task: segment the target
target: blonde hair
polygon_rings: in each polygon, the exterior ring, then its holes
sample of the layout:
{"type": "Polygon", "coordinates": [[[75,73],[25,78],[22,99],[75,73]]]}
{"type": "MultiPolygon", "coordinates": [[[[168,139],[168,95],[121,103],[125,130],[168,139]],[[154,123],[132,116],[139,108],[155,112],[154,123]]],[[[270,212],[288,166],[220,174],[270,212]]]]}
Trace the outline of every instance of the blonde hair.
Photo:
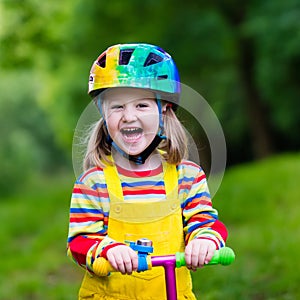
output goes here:
{"type": "MultiPolygon", "coordinates": [[[[178,164],[187,157],[188,150],[188,140],[184,128],[171,107],[167,107],[164,117],[164,134],[167,138],[159,144],[158,149],[163,151],[163,158],[169,163],[174,164],[178,164]]],[[[103,167],[107,164],[113,164],[109,157],[111,154],[111,144],[108,138],[108,132],[105,124],[103,118],[102,118],[92,125],[88,134],[88,141],[86,153],[84,158],[83,167],[85,171],[92,167],[98,166],[103,167]]]]}

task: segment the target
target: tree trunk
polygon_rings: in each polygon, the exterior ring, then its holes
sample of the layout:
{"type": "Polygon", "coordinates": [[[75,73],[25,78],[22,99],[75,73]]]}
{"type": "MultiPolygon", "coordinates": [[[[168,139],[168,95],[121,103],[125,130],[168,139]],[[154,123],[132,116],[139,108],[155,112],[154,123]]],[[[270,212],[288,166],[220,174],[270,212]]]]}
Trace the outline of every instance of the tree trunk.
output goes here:
{"type": "Polygon", "coordinates": [[[241,77],[243,86],[245,93],[245,102],[248,119],[249,128],[252,140],[252,146],[254,157],[259,159],[268,156],[273,153],[273,145],[272,136],[268,120],[269,120],[269,117],[267,109],[263,102],[262,102],[260,94],[255,86],[253,70],[254,72],[254,65],[253,52],[251,44],[248,40],[242,39],[240,41],[240,65],[239,63],[241,77]]]}
{"type": "Polygon", "coordinates": [[[255,68],[253,46],[252,41],[240,35],[239,31],[245,20],[246,12],[250,3],[244,2],[234,6],[229,6],[219,3],[219,6],[227,18],[228,22],[232,25],[237,34],[237,44],[239,48],[239,60],[238,64],[239,72],[245,93],[245,106],[247,114],[249,128],[251,139],[251,144],[254,158],[263,158],[273,153],[273,140],[269,124],[269,118],[267,108],[264,104],[255,83],[254,66],[255,68]]]}

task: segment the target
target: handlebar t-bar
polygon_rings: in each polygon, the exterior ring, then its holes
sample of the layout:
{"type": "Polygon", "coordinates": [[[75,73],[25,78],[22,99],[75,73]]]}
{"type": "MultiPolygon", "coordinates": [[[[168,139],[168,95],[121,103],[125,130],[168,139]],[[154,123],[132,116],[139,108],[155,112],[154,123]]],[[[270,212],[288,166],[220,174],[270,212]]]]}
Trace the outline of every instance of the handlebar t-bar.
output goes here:
{"type": "MultiPolygon", "coordinates": [[[[226,265],[230,265],[235,259],[235,255],[232,249],[228,247],[223,247],[215,252],[211,260],[208,264],[208,265],[212,265],[219,264],[226,266],[226,265]]],[[[96,275],[101,276],[106,276],[111,272],[116,272],[116,271],[111,265],[108,260],[102,257],[100,257],[95,260],[93,264],[93,270],[96,275]]],[[[174,256],[175,264],[177,268],[181,267],[186,265],[184,252],[177,252],[174,256]]],[[[152,268],[151,257],[152,256],[147,256],[148,271],[152,268]]],[[[171,257],[169,256],[165,256],[169,259],[171,257]]],[[[163,259],[163,255],[162,257],[162,261],[163,259]]]]}

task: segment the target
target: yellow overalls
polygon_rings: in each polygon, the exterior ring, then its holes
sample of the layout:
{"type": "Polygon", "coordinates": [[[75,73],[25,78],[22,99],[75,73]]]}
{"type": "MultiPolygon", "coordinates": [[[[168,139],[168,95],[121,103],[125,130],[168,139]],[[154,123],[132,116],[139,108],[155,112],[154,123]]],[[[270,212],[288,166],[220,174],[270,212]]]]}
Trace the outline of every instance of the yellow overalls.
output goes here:
{"type": "MultiPolygon", "coordinates": [[[[108,227],[108,236],[119,242],[130,241],[135,241],[140,238],[147,238],[152,240],[154,249],[153,255],[161,255],[174,254],[179,251],[184,252],[184,241],[181,209],[178,197],[178,179],[176,166],[167,163],[163,163],[165,191],[166,191],[166,201],[135,203],[137,202],[124,201],[121,184],[117,171],[116,166],[108,166],[104,168],[104,173],[110,200],[110,211],[108,227]]],[[[86,272],[79,294],[79,299],[114,300],[132,300],[136,299],[143,300],[166,300],[164,272],[163,267],[154,267],[153,269],[141,273],[135,272],[131,275],[123,275],[118,272],[114,272],[110,275],[105,277],[92,276],[90,273],[86,272]]],[[[192,284],[189,270],[185,267],[181,267],[176,270],[178,300],[189,299],[195,300],[196,299],[192,292],[192,284]]]]}

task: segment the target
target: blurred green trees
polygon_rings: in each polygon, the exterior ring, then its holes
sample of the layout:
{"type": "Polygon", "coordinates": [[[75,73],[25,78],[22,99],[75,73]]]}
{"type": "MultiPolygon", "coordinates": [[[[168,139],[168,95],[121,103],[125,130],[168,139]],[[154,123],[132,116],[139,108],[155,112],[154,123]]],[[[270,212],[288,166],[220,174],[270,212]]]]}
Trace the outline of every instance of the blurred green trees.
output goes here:
{"type": "Polygon", "coordinates": [[[48,166],[65,164],[71,152],[72,135],[81,112],[90,100],[86,94],[89,68],[97,56],[111,44],[133,42],[146,42],[159,45],[173,56],[180,70],[182,82],[191,86],[206,98],[221,121],[227,141],[229,164],[266,156],[276,151],[299,149],[300,143],[297,132],[300,127],[300,106],[298,101],[300,94],[299,75],[300,51],[300,2],[296,0],[238,1],[212,1],[208,3],[196,1],[144,1],[130,0],[126,1],[80,0],[73,1],[3,0],[0,4],[0,64],[1,168],[5,170],[6,180],[14,180],[21,168],[24,178],[36,169],[44,170],[48,166]]]}
{"type": "Polygon", "coordinates": [[[35,90],[37,82],[35,74],[19,70],[18,75],[8,70],[0,82],[0,89],[5,98],[0,100],[0,131],[1,137],[0,162],[2,177],[0,184],[1,195],[14,191],[25,182],[32,173],[37,171],[53,170],[53,161],[57,162],[61,161],[57,147],[55,146],[53,129],[49,126],[45,113],[34,100],[35,90]],[[18,87],[22,84],[22,88],[18,87]]]}

